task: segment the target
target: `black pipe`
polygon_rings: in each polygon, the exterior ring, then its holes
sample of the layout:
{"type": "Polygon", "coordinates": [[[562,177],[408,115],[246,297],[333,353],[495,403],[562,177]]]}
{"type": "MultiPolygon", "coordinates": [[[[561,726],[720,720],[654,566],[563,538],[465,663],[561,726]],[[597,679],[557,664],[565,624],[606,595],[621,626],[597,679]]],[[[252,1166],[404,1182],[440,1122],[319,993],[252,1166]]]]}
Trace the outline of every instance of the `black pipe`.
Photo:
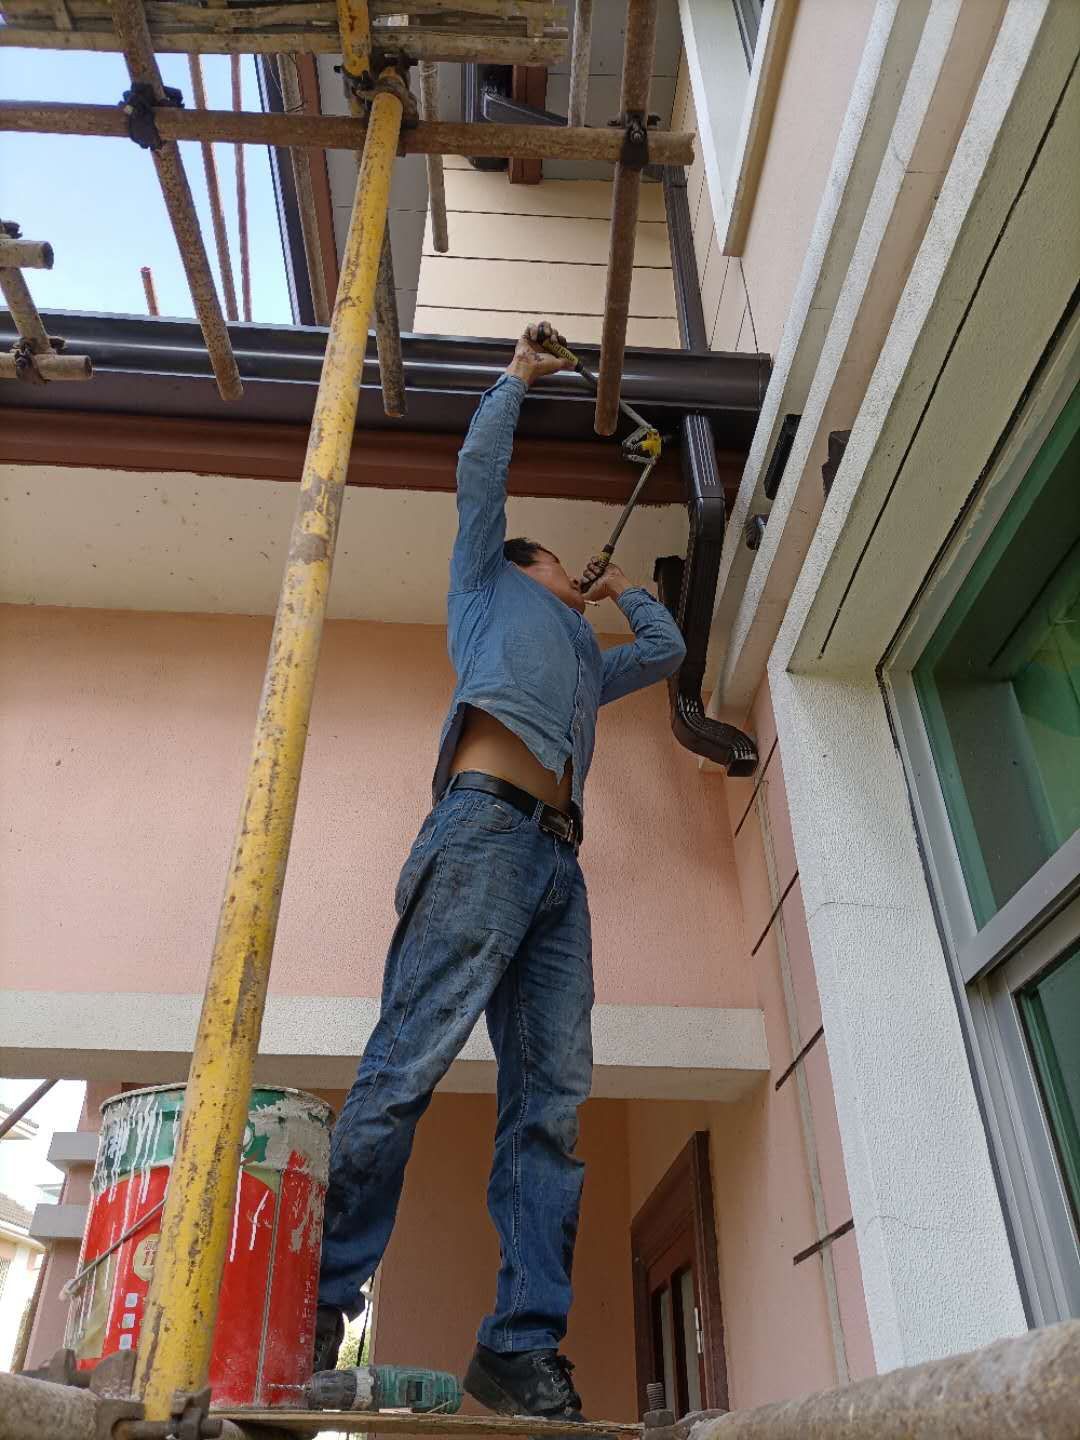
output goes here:
{"type": "MultiPolygon", "coordinates": [[[[755,741],[735,727],[706,716],[702,694],[726,522],[724,493],[717,466],[713,430],[705,414],[695,410],[681,421],[682,469],[687,495],[689,530],[687,556],[658,558],[654,571],[659,596],[675,616],[686,643],[687,655],[677,674],[668,680],[672,730],[680,744],[694,753],[722,766],[730,777],[752,776],[759,760],[755,741]]],[[[664,194],[680,336],[684,349],[703,357],[708,351],[708,337],[700,293],[684,173],[669,166],[664,173],[664,194]]]]}
{"type": "MultiPolygon", "coordinates": [[[[326,341],[325,329],[236,323],[228,326],[245,390],[241,400],[227,405],[218,398],[199,328],[193,320],[46,311],[43,319],[50,334],[64,336],[71,352],[90,355],[96,374],[92,385],[0,386],[0,405],[223,419],[310,422],[326,341]]],[[[686,355],[676,351],[636,349],[627,352],[623,390],[630,402],[648,408],[664,428],[674,428],[690,405],[708,415],[722,449],[746,452],[768,378],[768,363],[756,355],[686,355]]],[[[465,433],[478,397],[507,366],[511,341],[405,334],[402,345],[410,412],[408,423],[388,419],[383,413],[373,334],[364,367],[358,420],[366,428],[465,433]]],[[[594,400],[575,374],[551,376],[529,393],[522,414],[519,434],[604,444],[593,432],[594,400]]],[[[0,311],[0,348],[17,339],[9,314],[0,311]]],[[[598,347],[580,346],[581,359],[595,370],[598,347]]]]}

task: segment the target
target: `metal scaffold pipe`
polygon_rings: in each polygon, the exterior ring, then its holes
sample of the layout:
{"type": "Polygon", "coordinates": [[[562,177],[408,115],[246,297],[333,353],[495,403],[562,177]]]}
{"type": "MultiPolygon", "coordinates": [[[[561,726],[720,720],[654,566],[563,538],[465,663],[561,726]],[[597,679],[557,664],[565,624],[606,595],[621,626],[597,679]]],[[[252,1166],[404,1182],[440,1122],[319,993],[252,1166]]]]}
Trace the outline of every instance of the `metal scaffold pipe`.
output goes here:
{"type": "MultiPolygon", "coordinates": [[[[632,284],[641,181],[640,163],[627,163],[626,156],[616,165],[613,190],[609,251],[595,421],[596,433],[610,436],[616,428],[632,284]]],[[[655,52],[657,0],[628,0],[621,90],[622,120],[629,138],[631,125],[646,128],[650,85],[655,52]]]]}
{"type": "Polygon", "coordinates": [[[137,1356],[135,1388],[150,1420],[167,1419],[174,1390],[198,1390],[206,1383],[222,1270],[227,1250],[251,1086],[293,824],[340,513],[389,201],[390,178],[404,109],[399,95],[381,89],[373,100],[318,391],[256,725],[252,755],[195,1044],[179,1138],[137,1356]]]}
{"type": "MultiPolygon", "coordinates": [[[[151,152],[189,286],[194,309],[201,326],[221,397],[227,400],[240,398],[242,385],[214,282],[193,199],[176,140],[163,137],[163,143],[151,152]]],[[[134,84],[148,86],[156,107],[162,107],[166,97],[141,0],[114,0],[111,17],[134,84]]],[[[113,107],[122,118],[121,107],[113,107]]]]}
{"type": "MultiPolygon", "coordinates": [[[[426,158],[426,165],[433,248],[439,253],[447,253],[449,246],[444,167],[442,157],[430,153],[426,158]]],[[[438,97],[438,66],[433,62],[421,62],[419,68],[421,91],[420,108],[423,121],[428,122],[437,121],[439,112],[438,97]]]]}
{"type": "Polygon", "coordinates": [[[573,35],[567,124],[573,127],[584,126],[587,106],[593,20],[593,0],[576,0],[573,35]]]}

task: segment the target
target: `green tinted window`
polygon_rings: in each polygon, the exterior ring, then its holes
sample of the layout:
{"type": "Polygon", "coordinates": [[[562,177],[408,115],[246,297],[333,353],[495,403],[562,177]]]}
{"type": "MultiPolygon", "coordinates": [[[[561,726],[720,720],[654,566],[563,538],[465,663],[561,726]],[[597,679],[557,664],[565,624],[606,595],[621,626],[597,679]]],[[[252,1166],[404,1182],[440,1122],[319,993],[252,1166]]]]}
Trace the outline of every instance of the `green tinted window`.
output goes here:
{"type": "Polygon", "coordinates": [[[1080,1228],[1080,946],[1075,947],[1020,994],[1021,1011],[1032,1055],[1076,1223],[1080,1228]]]}
{"type": "Polygon", "coordinates": [[[981,927],[1080,827],[1080,389],[1074,392],[1020,488],[914,669],[914,678],[977,923],[981,927]]]}

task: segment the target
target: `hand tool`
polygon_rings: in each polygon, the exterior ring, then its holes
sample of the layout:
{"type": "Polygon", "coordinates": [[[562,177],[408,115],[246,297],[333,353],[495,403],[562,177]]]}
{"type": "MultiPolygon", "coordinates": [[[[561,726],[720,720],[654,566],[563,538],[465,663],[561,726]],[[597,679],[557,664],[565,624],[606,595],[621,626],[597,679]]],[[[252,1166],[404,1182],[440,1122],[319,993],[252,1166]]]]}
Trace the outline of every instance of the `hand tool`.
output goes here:
{"type": "MultiPolygon", "coordinates": [[[[588,580],[582,580],[579,587],[583,595],[602,576],[609,563],[622,532],[644,489],[650,475],[662,452],[663,438],[658,430],[648,422],[624,400],[620,399],[618,408],[635,423],[636,429],[621,442],[622,453],[626,459],[644,468],[607,542],[589,563],[599,566],[597,574],[588,580]]],[[[597,379],[574,353],[559,340],[548,322],[540,322],[537,327],[538,342],[544,350],[568,363],[586,382],[595,394],[598,384],[597,379]]]]}
{"type": "Polygon", "coordinates": [[[465,1396],[458,1379],[449,1373],[411,1366],[386,1365],[364,1366],[315,1372],[304,1387],[280,1387],[301,1389],[309,1408],[342,1411],[372,1411],[404,1409],[417,1413],[457,1413],[465,1396]]]}

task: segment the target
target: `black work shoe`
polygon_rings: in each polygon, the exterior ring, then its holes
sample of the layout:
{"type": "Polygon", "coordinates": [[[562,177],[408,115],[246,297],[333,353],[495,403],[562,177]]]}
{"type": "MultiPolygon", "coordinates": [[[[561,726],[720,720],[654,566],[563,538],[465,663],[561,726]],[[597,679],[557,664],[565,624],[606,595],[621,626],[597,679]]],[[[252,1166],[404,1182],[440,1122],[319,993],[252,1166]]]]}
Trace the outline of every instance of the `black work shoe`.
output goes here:
{"type": "Polygon", "coordinates": [[[466,1392],[488,1409],[503,1415],[528,1415],[572,1422],[582,1422],[581,1401],[570,1379],[572,1363],[553,1349],[499,1353],[478,1344],[463,1383],[466,1392]]]}
{"type": "Polygon", "coordinates": [[[319,1304],[317,1311],[313,1353],[313,1372],[335,1369],[337,1363],[338,1353],[345,1336],[345,1323],[343,1313],[332,1306],[319,1304]]]}

